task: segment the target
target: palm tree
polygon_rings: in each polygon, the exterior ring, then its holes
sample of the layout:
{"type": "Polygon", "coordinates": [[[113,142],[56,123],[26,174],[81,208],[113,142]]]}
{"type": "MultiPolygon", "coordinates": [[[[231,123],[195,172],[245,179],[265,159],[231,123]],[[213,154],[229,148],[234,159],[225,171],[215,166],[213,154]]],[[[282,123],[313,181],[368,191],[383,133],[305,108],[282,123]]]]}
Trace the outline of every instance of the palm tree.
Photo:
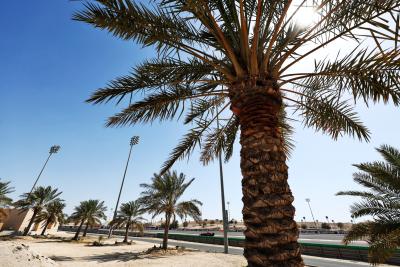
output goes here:
{"type": "Polygon", "coordinates": [[[36,224],[37,223],[43,222],[43,229],[41,233],[41,235],[45,235],[45,232],[50,224],[61,223],[63,223],[65,219],[63,211],[66,205],[62,200],[59,200],[52,202],[47,205],[44,210],[41,211],[37,216],[35,220],[36,224]]]}
{"type": "Polygon", "coordinates": [[[143,5],[131,0],[93,0],[86,3],[81,11],[76,12],[73,18],[108,31],[118,38],[154,48],[158,56],[136,66],[130,74],[116,79],[94,93],[87,101],[97,104],[115,100],[119,104],[133,101],[119,113],[109,119],[107,126],[133,125],[177,118],[192,127],[179,143],[163,166],[162,172],[171,167],[177,160],[186,158],[200,145],[201,161],[206,164],[224,152],[226,161],[231,157],[235,141],[240,132],[243,205],[243,218],[246,226],[244,254],[250,266],[270,266],[284,264],[292,266],[302,266],[296,222],[294,218],[293,196],[289,187],[284,136],[290,128],[286,122],[289,114],[296,114],[303,118],[303,124],[336,138],[345,134],[364,140],[369,140],[369,132],[353,109],[357,100],[367,103],[393,101],[397,106],[400,102],[400,74],[398,11],[400,4],[398,0],[375,1],[353,0],[310,0],[314,6],[309,8],[309,1],[277,0],[171,0],[149,1],[150,5],[143,5]],[[328,57],[339,41],[345,40],[351,49],[345,49],[335,57],[328,57]],[[309,66],[301,63],[318,53],[319,57],[309,66]],[[300,22],[310,18],[314,21],[307,23],[300,22]]]}
{"type": "Polygon", "coordinates": [[[131,201],[126,203],[121,204],[120,210],[119,210],[116,218],[110,222],[110,225],[113,226],[118,227],[125,226],[125,236],[123,242],[126,243],[128,242],[128,232],[131,227],[135,227],[140,229],[143,230],[142,221],[145,219],[139,216],[145,212],[141,209],[141,204],[137,201],[131,201]]]}
{"type": "Polygon", "coordinates": [[[28,226],[24,229],[23,235],[26,236],[29,232],[33,223],[35,220],[37,215],[50,204],[57,201],[62,201],[58,198],[62,192],[58,192],[57,188],[53,189],[50,185],[46,187],[40,186],[35,188],[33,192],[21,195],[21,199],[14,203],[14,206],[21,209],[21,211],[26,211],[31,209],[33,210],[33,214],[29,222],[28,226]]]}
{"type": "Polygon", "coordinates": [[[352,217],[356,218],[364,216],[371,216],[373,221],[364,222],[353,225],[351,229],[344,239],[344,243],[347,244],[356,240],[366,239],[369,243],[369,261],[374,264],[383,263],[393,254],[400,245],[400,151],[394,147],[383,145],[376,150],[383,156],[386,162],[379,162],[365,163],[354,165],[361,171],[353,174],[353,180],[360,185],[370,190],[368,191],[344,191],[337,193],[337,195],[356,196],[361,197],[362,201],[356,203],[351,206],[351,211],[352,217]]]}
{"type": "MultiPolygon", "coordinates": [[[[7,196],[7,194],[14,192],[14,188],[9,186],[10,182],[2,182],[0,179],[0,208],[5,207],[6,207],[11,204],[12,204],[12,199],[7,196]]],[[[6,210],[2,209],[0,209],[0,222],[2,222],[7,218],[8,214],[8,213],[6,210]]]]}
{"type": "Polygon", "coordinates": [[[86,222],[86,226],[84,230],[83,237],[86,236],[89,225],[100,224],[102,219],[106,219],[105,213],[107,209],[104,205],[104,201],[96,200],[89,200],[85,201],[81,201],[79,206],[75,207],[75,211],[72,214],[70,218],[73,222],[79,223],[79,226],[73,240],[78,240],[81,229],[84,223],[86,222]]]}
{"type": "Polygon", "coordinates": [[[154,174],[151,184],[141,184],[140,186],[146,190],[141,193],[141,196],[138,201],[142,205],[144,210],[152,214],[153,218],[161,214],[165,214],[165,218],[163,242],[163,249],[167,249],[168,245],[168,234],[171,221],[175,221],[177,215],[181,218],[191,217],[197,221],[200,221],[201,212],[198,206],[203,204],[201,202],[195,199],[187,201],[178,202],[180,198],[188,187],[189,187],[194,180],[194,177],[185,183],[186,176],[182,173],[178,175],[176,171],[172,172],[168,171],[161,175],[154,174]]]}
{"type": "Polygon", "coordinates": [[[0,207],[2,207],[10,205],[12,203],[12,199],[7,196],[7,194],[14,192],[14,188],[9,186],[10,185],[10,181],[6,182],[2,182],[0,178],[0,207]]]}

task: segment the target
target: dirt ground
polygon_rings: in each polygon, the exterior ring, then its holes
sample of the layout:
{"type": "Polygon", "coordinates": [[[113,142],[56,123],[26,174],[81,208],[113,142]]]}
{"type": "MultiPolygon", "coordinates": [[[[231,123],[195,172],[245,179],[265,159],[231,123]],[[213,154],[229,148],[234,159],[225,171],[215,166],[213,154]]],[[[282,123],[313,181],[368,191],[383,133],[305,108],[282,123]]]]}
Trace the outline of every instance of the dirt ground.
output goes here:
{"type": "Polygon", "coordinates": [[[188,250],[179,251],[173,250],[166,253],[158,251],[147,253],[142,253],[153,247],[153,244],[146,242],[136,241],[131,245],[114,245],[115,239],[101,241],[105,246],[91,246],[91,243],[98,239],[95,237],[90,237],[83,243],[73,243],[66,241],[72,237],[70,233],[59,232],[55,238],[42,239],[38,239],[30,237],[16,238],[0,241],[0,252],[1,266],[8,267],[18,267],[27,266],[34,267],[39,266],[43,267],[54,266],[80,266],[85,267],[102,265],[100,266],[157,266],[180,267],[239,267],[246,266],[246,262],[243,256],[237,255],[227,255],[219,253],[211,253],[188,250]]]}

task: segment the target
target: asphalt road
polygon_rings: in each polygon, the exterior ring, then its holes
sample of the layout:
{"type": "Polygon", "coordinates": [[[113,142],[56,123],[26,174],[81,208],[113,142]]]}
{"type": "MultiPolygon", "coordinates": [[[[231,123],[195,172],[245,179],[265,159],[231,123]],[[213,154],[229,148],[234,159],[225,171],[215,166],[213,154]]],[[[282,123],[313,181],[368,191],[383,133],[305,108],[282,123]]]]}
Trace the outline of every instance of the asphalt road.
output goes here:
{"type": "MultiPolygon", "coordinates": [[[[316,234],[309,233],[305,234],[300,234],[299,239],[300,242],[309,243],[332,244],[341,244],[344,235],[340,234],[316,234]]],[[[172,234],[198,235],[202,232],[200,231],[182,231],[170,230],[169,233],[172,234]]],[[[240,238],[244,238],[243,232],[228,232],[228,237],[240,238]]],[[[367,243],[362,241],[357,241],[352,243],[353,245],[362,246],[367,246],[367,243]]],[[[151,230],[145,232],[154,233],[163,233],[163,230],[151,230]]],[[[224,233],[217,231],[211,231],[217,236],[222,237],[224,233]]]]}
{"type": "MultiPolygon", "coordinates": [[[[361,262],[342,260],[322,258],[310,256],[302,255],[303,259],[307,266],[324,267],[361,267],[370,266],[369,264],[361,262]]],[[[184,246],[188,248],[196,249],[201,251],[223,253],[223,246],[217,245],[187,242],[183,241],[169,240],[168,243],[172,246],[184,246]]],[[[134,240],[149,242],[158,246],[162,243],[161,239],[141,237],[139,238],[131,238],[134,240]]],[[[236,247],[229,247],[229,254],[243,255],[243,249],[236,247]]],[[[388,265],[381,265],[381,267],[386,266],[390,266],[388,265]]]]}

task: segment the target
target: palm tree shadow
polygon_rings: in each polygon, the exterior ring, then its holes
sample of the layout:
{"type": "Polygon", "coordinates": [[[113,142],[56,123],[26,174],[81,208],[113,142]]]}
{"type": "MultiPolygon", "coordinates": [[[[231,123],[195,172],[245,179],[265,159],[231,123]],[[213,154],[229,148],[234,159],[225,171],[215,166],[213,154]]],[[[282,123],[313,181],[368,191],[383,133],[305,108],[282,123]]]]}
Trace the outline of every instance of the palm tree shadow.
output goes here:
{"type": "Polygon", "coordinates": [[[49,257],[49,258],[57,262],[58,261],[71,261],[75,260],[74,258],[65,256],[53,256],[49,257]]]}
{"type": "Polygon", "coordinates": [[[82,260],[89,261],[107,262],[112,261],[118,261],[125,262],[137,260],[148,259],[154,259],[165,258],[165,256],[159,255],[144,254],[139,252],[140,253],[126,252],[115,252],[113,253],[103,254],[84,257],[81,258],[82,260]]]}

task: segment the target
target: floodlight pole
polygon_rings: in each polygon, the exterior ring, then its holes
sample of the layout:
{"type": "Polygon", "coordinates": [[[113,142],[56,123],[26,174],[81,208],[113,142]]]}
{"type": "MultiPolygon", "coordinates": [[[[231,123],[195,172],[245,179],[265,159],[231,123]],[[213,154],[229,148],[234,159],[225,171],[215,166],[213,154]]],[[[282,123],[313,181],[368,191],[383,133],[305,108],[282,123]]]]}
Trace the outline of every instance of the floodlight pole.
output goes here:
{"type": "MultiPolygon", "coordinates": [[[[223,219],[223,226],[224,246],[224,253],[227,254],[228,252],[228,224],[227,217],[228,215],[225,206],[224,184],[223,177],[223,171],[221,151],[218,153],[219,163],[220,180],[221,194],[222,211],[223,219]]],[[[217,127],[219,130],[219,125],[218,110],[217,111],[217,127]]]]}
{"type": "Polygon", "coordinates": [[[316,228],[318,228],[318,227],[315,220],[311,207],[310,203],[310,199],[308,198],[306,198],[306,202],[307,202],[312,216],[314,224],[315,224],[316,228]]]}
{"type": "Polygon", "coordinates": [[[47,164],[52,154],[54,154],[58,152],[60,148],[60,146],[59,145],[55,145],[51,147],[49,151],[49,155],[46,160],[42,168],[33,185],[30,191],[29,195],[31,194],[36,186],[37,183],[47,164]]]}
{"type": "MultiPolygon", "coordinates": [[[[133,136],[131,139],[130,144],[130,148],[124,172],[123,177],[120,188],[116,205],[114,210],[113,219],[111,220],[115,220],[116,217],[121,194],[123,187],[130,159],[133,146],[138,144],[139,140],[139,136],[133,136]]],[[[110,226],[108,237],[109,238],[111,237],[113,228],[114,227],[110,226]]]]}

